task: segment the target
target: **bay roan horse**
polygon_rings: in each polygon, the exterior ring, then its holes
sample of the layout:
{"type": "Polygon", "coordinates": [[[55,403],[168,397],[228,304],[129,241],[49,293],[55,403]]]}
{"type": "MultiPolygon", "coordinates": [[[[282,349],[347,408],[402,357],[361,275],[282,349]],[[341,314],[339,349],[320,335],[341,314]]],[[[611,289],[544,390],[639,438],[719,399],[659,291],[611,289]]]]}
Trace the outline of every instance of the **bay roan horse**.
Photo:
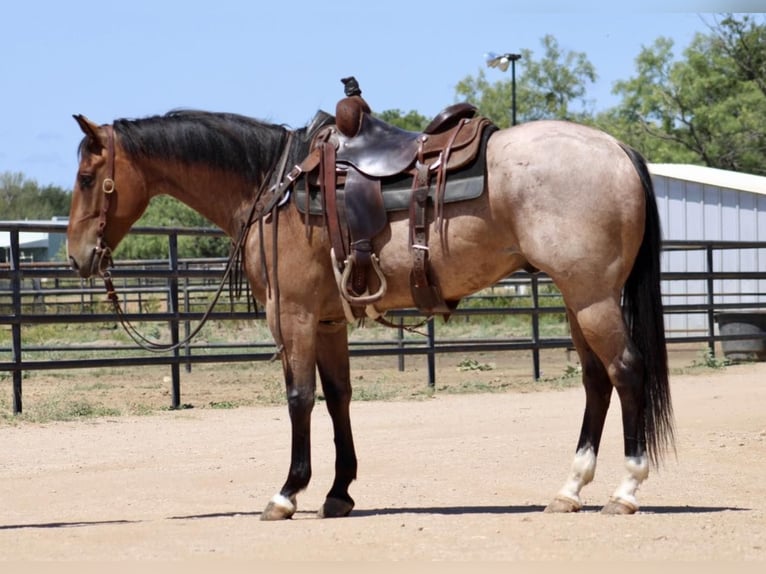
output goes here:
{"type": "MultiPolygon", "coordinates": [[[[638,510],[636,491],[668,449],[673,449],[673,426],[660,288],[660,226],[652,183],[643,158],[602,131],[563,121],[540,121],[494,132],[487,142],[484,192],[478,198],[443,205],[441,230],[431,230],[429,262],[446,301],[457,301],[524,267],[548,273],[563,294],[572,337],[580,359],[586,398],[582,425],[571,469],[547,511],[572,512],[582,508],[581,489],[593,480],[602,432],[614,387],[621,404],[626,474],[604,507],[604,512],[627,514],[638,510]]],[[[269,326],[281,352],[292,433],[290,466],[285,483],[264,509],[263,519],[285,519],[295,514],[297,495],[311,480],[310,425],[318,372],[333,425],[336,453],[334,481],[318,514],[324,518],[349,515],[355,503],[347,491],[358,471],[349,413],[351,390],[346,319],[333,270],[327,226],[322,216],[304,216],[293,199],[271,207],[268,216],[252,208],[258,191],[269,188],[268,180],[281,164],[296,165],[306,157],[317,120],[298,131],[232,114],[178,111],[166,115],[98,125],[81,116],[74,116],[84,133],[69,218],[67,254],[81,278],[105,273],[113,250],[157,194],[170,194],[216,224],[235,240],[257,219],[243,246],[244,268],[255,296],[266,308],[269,326]]],[[[384,297],[374,305],[380,311],[414,307],[409,280],[413,260],[407,211],[391,213],[389,223],[372,241],[388,286],[384,297]]]]}

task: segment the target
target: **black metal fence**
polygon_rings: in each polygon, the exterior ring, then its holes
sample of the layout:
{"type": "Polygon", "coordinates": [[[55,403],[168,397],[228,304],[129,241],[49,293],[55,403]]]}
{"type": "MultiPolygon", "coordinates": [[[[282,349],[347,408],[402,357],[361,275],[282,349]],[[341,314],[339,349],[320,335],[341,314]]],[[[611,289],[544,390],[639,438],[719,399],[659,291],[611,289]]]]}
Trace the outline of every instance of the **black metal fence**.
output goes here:
{"type": "MultiPolygon", "coordinates": [[[[0,263],[0,374],[12,378],[14,414],[22,411],[22,380],[24,371],[156,365],[168,365],[171,376],[171,408],[181,405],[180,373],[198,363],[223,363],[270,360],[276,350],[267,332],[256,341],[197,342],[193,340],[165,354],[147,353],[134,344],[57,342],[34,344],[24,342],[23,331],[33,325],[75,324],[114,325],[117,321],[100,280],[80,281],[65,263],[44,263],[22,260],[21,237],[24,232],[65,233],[65,224],[0,224],[0,231],[11,234],[5,263],[0,263]]],[[[564,311],[559,294],[548,278],[520,272],[473,296],[454,313],[452,322],[477,316],[522,315],[529,332],[515,337],[454,339],[439,336],[437,322],[426,322],[424,337],[408,337],[404,325],[421,317],[414,309],[390,313],[387,317],[401,326],[383,338],[351,341],[351,356],[393,355],[399,358],[399,368],[403,370],[405,356],[424,355],[428,368],[428,385],[436,384],[435,355],[442,353],[531,350],[533,377],[540,378],[540,350],[572,347],[565,330],[558,334],[541,334],[541,323],[552,314],[564,325],[564,311]]],[[[177,248],[179,235],[218,234],[209,229],[136,228],[133,233],[167,236],[170,256],[167,260],[118,262],[112,274],[127,319],[174,343],[181,342],[203,315],[222,277],[226,262],[220,259],[180,259],[177,248]]],[[[747,337],[735,335],[724,337],[716,329],[717,312],[746,309],[758,312],[766,310],[762,292],[747,293],[731,303],[721,293],[722,281],[734,279],[754,281],[756,286],[766,280],[766,271],[739,273],[717,270],[715,253],[749,250],[766,250],[766,243],[696,242],[666,242],[665,252],[696,253],[706,261],[704,271],[663,273],[664,286],[677,282],[695,285],[698,292],[684,292],[682,297],[664,293],[666,317],[685,315],[702,319],[703,329],[669,333],[671,343],[705,343],[714,357],[718,341],[747,337]]],[[[263,323],[264,315],[246,289],[238,299],[225,292],[208,318],[223,325],[236,321],[263,323]]]]}

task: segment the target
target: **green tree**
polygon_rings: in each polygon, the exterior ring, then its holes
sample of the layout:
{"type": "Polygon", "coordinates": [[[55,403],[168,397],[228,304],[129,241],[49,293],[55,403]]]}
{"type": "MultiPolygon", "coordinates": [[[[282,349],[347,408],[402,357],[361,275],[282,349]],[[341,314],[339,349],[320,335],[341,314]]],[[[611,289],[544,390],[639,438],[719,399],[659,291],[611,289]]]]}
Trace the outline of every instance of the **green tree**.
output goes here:
{"type": "Polygon", "coordinates": [[[730,61],[736,65],[737,73],[742,81],[752,81],[762,93],[766,96],[766,49],[766,28],[762,17],[746,14],[738,18],[731,15],[725,16],[723,20],[712,25],[711,29],[716,37],[717,48],[729,57],[730,61]]]}
{"type": "Polygon", "coordinates": [[[50,186],[40,187],[35,180],[28,179],[21,173],[3,172],[0,176],[0,220],[48,220],[55,216],[64,216],[68,214],[71,197],[69,192],[56,186],[50,186]]]}
{"type": "MultiPolygon", "coordinates": [[[[552,35],[546,35],[541,39],[544,55],[537,60],[530,49],[520,51],[521,58],[517,63],[516,94],[517,108],[517,121],[521,122],[542,119],[566,119],[579,120],[590,116],[593,103],[586,98],[587,87],[597,79],[596,72],[585,53],[562,50],[557,41],[552,35]]],[[[480,69],[476,77],[468,76],[456,85],[456,98],[476,104],[482,114],[491,119],[500,127],[507,127],[511,124],[510,109],[512,102],[512,77],[492,84],[487,80],[484,70],[480,69]]]]}
{"type": "Polygon", "coordinates": [[[653,162],[680,162],[695,163],[729,170],[762,173],[766,172],[766,30],[762,19],[751,14],[738,17],[727,16],[709,27],[710,33],[698,33],[679,61],[674,59],[672,39],[658,38],[652,46],[643,49],[636,60],[637,74],[628,80],[616,83],[614,93],[622,96],[621,104],[598,118],[597,123],[640,150],[653,162]]]}
{"type": "Polygon", "coordinates": [[[399,109],[392,109],[390,110],[385,110],[378,114],[373,114],[390,124],[391,124],[406,130],[420,132],[428,125],[429,119],[413,110],[406,113],[399,109]]]}
{"type": "MultiPolygon", "coordinates": [[[[214,228],[213,224],[195,211],[170,196],[162,195],[152,199],[144,215],[136,222],[135,227],[199,228],[214,228]]],[[[149,235],[134,233],[127,236],[115,251],[115,256],[125,259],[160,259],[169,257],[169,247],[166,235],[149,235]]],[[[179,257],[185,258],[208,257],[223,257],[228,256],[231,242],[229,238],[218,235],[204,236],[190,236],[180,235],[178,241],[179,257]]]]}

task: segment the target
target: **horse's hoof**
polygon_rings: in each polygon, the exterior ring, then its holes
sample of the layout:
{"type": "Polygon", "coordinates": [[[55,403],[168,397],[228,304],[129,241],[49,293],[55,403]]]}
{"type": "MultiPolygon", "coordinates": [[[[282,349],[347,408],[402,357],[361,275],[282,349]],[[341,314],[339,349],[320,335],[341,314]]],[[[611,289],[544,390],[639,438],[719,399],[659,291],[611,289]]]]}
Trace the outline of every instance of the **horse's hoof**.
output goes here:
{"type": "Polygon", "coordinates": [[[545,513],[572,513],[577,512],[583,507],[578,501],[560,496],[557,496],[544,510],[545,513]]]}
{"type": "Polygon", "coordinates": [[[628,515],[633,514],[638,510],[638,506],[630,502],[621,499],[611,498],[602,510],[602,514],[613,515],[628,515]]]}
{"type": "Polygon", "coordinates": [[[272,521],[290,519],[295,513],[297,509],[296,499],[294,496],[289,498],[282,496],[284,495],[276,494],[271,500],[261,515],[261,520],[266,521],[272,521]]]}
{"type": "Polygon", "coordinates": [[[328,497],[318,511],[318,518],[336,518],[348,516],[354,506],[353,499],[346,500],[328,497]]]}

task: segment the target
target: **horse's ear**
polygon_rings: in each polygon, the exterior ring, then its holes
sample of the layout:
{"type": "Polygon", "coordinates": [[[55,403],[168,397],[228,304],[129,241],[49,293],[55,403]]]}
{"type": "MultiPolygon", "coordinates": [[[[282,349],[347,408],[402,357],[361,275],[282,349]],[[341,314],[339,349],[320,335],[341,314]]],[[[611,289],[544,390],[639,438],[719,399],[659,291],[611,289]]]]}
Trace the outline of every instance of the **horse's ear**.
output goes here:
{"type": "Polygon", "coordinates": [[[104,147],[104,143],[102,139],[101,131],[98,125],[91,121],[83,115],[75,114],[73,116],[76,121],[83,132],[90,140],[94,144],[104,147]]]}

